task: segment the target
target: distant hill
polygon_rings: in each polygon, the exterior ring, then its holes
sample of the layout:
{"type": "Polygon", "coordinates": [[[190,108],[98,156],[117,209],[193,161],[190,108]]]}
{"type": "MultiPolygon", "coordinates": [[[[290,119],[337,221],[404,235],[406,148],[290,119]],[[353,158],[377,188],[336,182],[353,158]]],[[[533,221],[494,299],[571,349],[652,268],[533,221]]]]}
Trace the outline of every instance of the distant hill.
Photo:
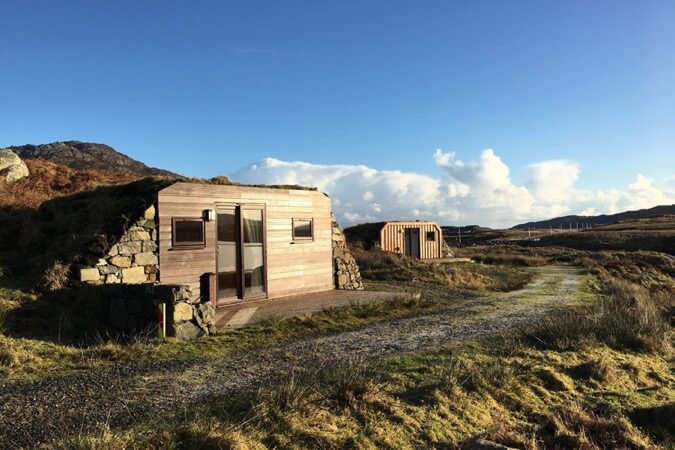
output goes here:
{"type": "Polygon", "coordinates": [[[150,167],[124,154],[105,144],[91,143],[76,141],[67,141],[63,142],[55,142],[47,144],[14,146],[8,147],[23,159],[40,159],[77,169],[87,169],[111,173],[122,173],[145,176],[172,176],[176,174],[166,170],[150,167]]]}
{"type": "Polygon", "coordinates": [[[579,223],[580,228],[582,223],[591,224],[594,226],[612,224],[620,221],[641,219],[658,216],[669,215],[675,215],[675,204],[671,205],[662,205],[651,208],[608,215],[585,216],[577,215],[572,215],[560,217],[548,220],[528,222],[514,226],[513,229],[524,229],[531,228],[535,229],[540,228],[569,228],[571,223],[573,228],[579,223]]]}

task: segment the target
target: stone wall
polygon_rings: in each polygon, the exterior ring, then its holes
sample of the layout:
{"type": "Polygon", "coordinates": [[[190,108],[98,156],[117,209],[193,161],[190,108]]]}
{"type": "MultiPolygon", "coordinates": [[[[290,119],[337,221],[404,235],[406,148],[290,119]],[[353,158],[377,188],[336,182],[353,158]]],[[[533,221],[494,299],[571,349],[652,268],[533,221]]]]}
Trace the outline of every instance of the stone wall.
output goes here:
{"type": "Polygon", "coordinates": [[[215,310],[210,303],[191,303],[189,286],[182,285],[134,284],[118,284],[86,284],[78,289],[79,304],[90,314],[95,316],[107,327],[123,333],[137,333],[141,332],[156,333],[160,324],[159,315],[161,303],[166,305],[166,334],[182,340],[190,340],[198,337],[215,333],[215,310]]]}
{"type": "Polygon", "coordinates": [[[354,290],[363,290],[363,284],[359,268],[353,256],[347,246],[346,239],[342,231],[339,227],[333,213],[331,213],[332,227],[332,243],[334,267],[335,284],[337,289],[354,290]]]}
{"type": "MultiPolygon", "coordinates": [[[[175,337],[182,340],[191,340],[206,335],[212,334],[216,332],[215,319],[215,309],[210,302],[202,302],[194,303],[190,301],[191,292],[188,286],[169,286],[169,294],[166,298],[167,308],[167,316],[168,320],[167,335],[175,337]]],[[[164,285],[159,285],[155,288],[159,290],[164,289],[164,285]]]]}
{"type": "Polygon", "coordinates": [[[103,258],[99,258],[93,267],[80,267],[79,278],[81,282],[93,284],[115,284],[122,283],[126,284],[153,283],[157,281],[158,275],[158,232],[155,206],[150,206],[144,213],[142,217],[130,226],[122,236],[109,250],[103,258]]]}

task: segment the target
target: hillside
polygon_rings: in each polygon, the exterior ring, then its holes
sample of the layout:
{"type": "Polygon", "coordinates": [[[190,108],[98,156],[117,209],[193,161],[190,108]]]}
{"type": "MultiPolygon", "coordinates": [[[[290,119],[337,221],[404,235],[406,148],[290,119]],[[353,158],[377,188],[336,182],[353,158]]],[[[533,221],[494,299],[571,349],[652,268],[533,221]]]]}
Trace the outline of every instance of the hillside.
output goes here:
{"type": "Polygon", "coordinates": [[[124,154],[105,144],[91,143],[76,141],[67,141],[36,145],[12,146],[8,147],[23,159],[40,159],[78,169],[86,169],[112,173],[125,173],[144,176],[168,176],[176,174],[166,170],[150,167],[124,154]]]}
{"type": "Polygon", "coordinates": [[[547,220],[528,222],[514,226],[513,229],[542,228],[563,228],[576,227],[577,222],[581,228],[582,223],[591,224],[594,226],[611,224],[621,221],[642,219],[656,216],[671,215],[675,215],[675,204],[671,205],[662,205],[647,209],[643,209],[634,211],[627,211],[615,214],[590,216],[574,215],[565,216],[547,220]]]}

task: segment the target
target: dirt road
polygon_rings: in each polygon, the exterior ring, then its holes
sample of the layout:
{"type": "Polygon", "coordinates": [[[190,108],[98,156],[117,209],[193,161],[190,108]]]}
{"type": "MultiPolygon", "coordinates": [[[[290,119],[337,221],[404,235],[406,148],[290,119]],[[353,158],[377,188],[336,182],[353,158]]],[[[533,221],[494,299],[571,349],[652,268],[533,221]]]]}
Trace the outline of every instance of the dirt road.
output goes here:
{"type": "Polygon", "coordinates": [[[256,388],[296,366],[302,367],[304,362],[320,360],[328,365],[344,363],[348,359],[370,361],[379,358],[527,326],[553,308],[577,299],[582,275],[578,268],[563,266],[550,266],[535,269],[538,273],[535,281],[521,290],[503,294],[493,294],[470,300],[451,314],[433,314],[368,325],[356,330],[304,339],[266,348],[248,350],[213,358],[184,361],[148,361],[57,377],[53,377],[26,384],[9,384],[0,386],[0,448],[29,447],[71,434],[95,430],[102,424],[114,427],[126,427],[163,412],[176,411],[214,396],[232,394],[256,388]]]}

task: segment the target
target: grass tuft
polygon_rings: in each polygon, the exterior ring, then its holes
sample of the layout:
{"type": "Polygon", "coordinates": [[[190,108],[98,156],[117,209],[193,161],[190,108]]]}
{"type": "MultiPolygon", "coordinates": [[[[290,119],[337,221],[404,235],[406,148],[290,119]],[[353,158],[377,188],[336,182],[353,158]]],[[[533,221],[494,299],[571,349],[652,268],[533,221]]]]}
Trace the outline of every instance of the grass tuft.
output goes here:
{"type": "Polygon", "coordinates": [[[651,293],[645,288],[620,280],[610,279],[605,281],[607,294],[594,304],[573,312],[563,312],[544,319],[541,324],[528,336],[542,347],[560,350],[572,350],[579,346],[587,345],[592,341],[598,341],[614,348],[646,352],[667,353],[671,352],[670,339],[671,332],[668,304],[670,295],[662,293],[651,293]]]}

